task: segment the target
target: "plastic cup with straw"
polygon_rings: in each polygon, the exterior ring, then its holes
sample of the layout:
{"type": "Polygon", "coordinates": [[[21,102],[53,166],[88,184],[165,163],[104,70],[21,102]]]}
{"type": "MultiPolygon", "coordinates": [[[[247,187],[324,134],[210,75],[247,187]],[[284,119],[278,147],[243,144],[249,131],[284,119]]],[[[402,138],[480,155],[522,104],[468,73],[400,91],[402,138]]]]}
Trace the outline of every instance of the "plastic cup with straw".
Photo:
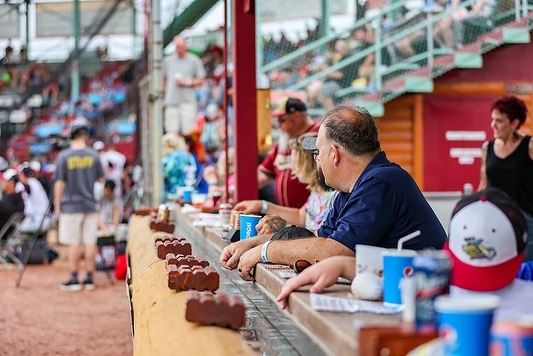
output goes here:
{"type": "Polygon", "coordinates": [[[403,249],[404,243],[420,235],[421,233],[419,229],[399,239],[396,249],[389,249],[383,253],[384,291],[384,296],[383,300],[385,306],[393,307],[397,307],[405,304],[405,299],[402,294],[403,279],[411,279],[413,268],[413,260],[416,255],[416,251],[403,249]]]}

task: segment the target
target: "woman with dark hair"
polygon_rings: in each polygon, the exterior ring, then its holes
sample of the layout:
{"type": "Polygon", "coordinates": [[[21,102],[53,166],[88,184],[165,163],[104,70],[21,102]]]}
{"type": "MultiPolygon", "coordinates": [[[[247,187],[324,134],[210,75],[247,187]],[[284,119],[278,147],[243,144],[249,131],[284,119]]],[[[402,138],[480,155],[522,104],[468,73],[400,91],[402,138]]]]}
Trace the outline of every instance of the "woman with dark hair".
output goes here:
{"type": "Polygon", "coordinates": [[[527,108],[524,101],[514,96],[504,96],[496,100],[491,107],[491,115],[492,119],[491,126],[494,132],[494,139],[483,144],[483,151],[481,171],[481,178],[478,190],[482,190],[488,187],[495,187],[504,191],[518,203],[527,220],[528,242],[525,255],[525,261],[533,260],[533,141],[529,135],[522,134],[518,131],[527,119],[527,108]]]}

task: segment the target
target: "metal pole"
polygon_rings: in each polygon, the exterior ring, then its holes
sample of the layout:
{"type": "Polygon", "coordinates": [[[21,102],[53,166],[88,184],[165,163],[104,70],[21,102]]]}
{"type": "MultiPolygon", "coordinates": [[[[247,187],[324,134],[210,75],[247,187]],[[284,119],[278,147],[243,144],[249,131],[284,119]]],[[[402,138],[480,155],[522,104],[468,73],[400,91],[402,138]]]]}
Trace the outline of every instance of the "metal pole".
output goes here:
{"type": "Polygon", "coordinates": [[[162,111],[163,111],[162,104],[163,90],[162,85],[163,81],[162,64],[162,57],[163,53],[162,42],[161,15],[161,8],[160,0],[152,0],[151,6],[152,10],[152,42],[150,45],[150,49],[152,56],[151,79],[152,117],[152,155],[153,161],[152,165],[153,181],[152,203],[158,204],[163,201],[163,185],[162,164],[161,139],[163,132],[163,127],[162,122],[163,118],[162,111]]]}
{"type": "Polygon", "coordinates": [[[80,23],[80,17],[79,0],[74,0],[74,4],[73,23],[74,50],[75,56],[72,62],[72,67],[71,90],[71,102],[74,102],[78,99],[80,90],[80,84],[79,61],[79,45],[80,23]]]}
{"type": "Polygon", "coordinates": [[[381,91],[382,87],[381,68],[382,59],[381,56],[382,50],[381,46],[382,42],[381,40],[382,36],[381,31],[382,30],[381,26],[382,20],[380,16],[379,22],[375,24],[375,44],[376,48],[375,59],[375,83],[377,91],[381,91]]]}
{"type": "Polygon", "coordinates": [[[433,30],[433,13],[430,9],[427,13],[428,19],[427,39],[428,55],[428,68],[432,71],[433,67],[434,55],[434,51],[433,30]]]}
{"type": "MultiPolygon", "coordinates": [[[[322,38],[328,36],[330,33],[330,9],[329,0],[322,0],[321,3],[321,13],[322,17],[321,18],[320,37],[322,38]]],[[[321,46],[320,52],[324,54],[327,50],[327,44],[321,46]]]]}
{"type": "Polygon", "coordinates": [[[514,1],[515,9],[515,21],[519,21],[521,17],[522,3],[522,1],[520,0],[516,0],[514,1]]]}
{"type": "Polygon", "coordinates": [[[257,101],[255,44],[256,46],[255,29],[255,0],[232,0],[232,26],[231,31],[233,39],[232,43],[234,70],[233,75],[235,142],[235,165],[236,187],[236,201],[244,200],[257,199],[258,189],[256,160],[258,156],[257,133],[257,101]]]}
{"type": "Polygon", "coordinates": [[[25,33],[26,31],[25,37],[26,55],[26,59],[28,59],[29,53],[29,8],[30,0],[25,0],[26,21],[25,26],[25,33]]]}
{"type": "Polygon", "coordinates": [[[224,167],[225,173],[224,188],[225,192],[226,202],[229,202],[230,198],[229,191],[229,131],[228,124],[229,126],[228,107],[228,91],[229,87],[228,78],[228,13],[228,1],[224,0],[224,29],[223,33],[224,39],[223,57],[224,71],[224,80],[223,107],[225,122],[225,142],[224,149],[226,158],[224,167]]]}
{"type": "Polygon", "coordinates": [[[320,33],[322,38],[323,37],[328,36],[330,32],[330,7],[329,0],[322,0],[321,3],[322,21],[322,25],[320,33]]]}
{"type": "Polygon", "coordinates": [[[133,51],[132,58],[136,58],[138,50],[138,35],[136,23],[136,19],[137,13],[136,9],[135,2],[132,2],[132,13],[133,11],[132,18],[133,16],[132,24],[133,44],[133,51]]]}

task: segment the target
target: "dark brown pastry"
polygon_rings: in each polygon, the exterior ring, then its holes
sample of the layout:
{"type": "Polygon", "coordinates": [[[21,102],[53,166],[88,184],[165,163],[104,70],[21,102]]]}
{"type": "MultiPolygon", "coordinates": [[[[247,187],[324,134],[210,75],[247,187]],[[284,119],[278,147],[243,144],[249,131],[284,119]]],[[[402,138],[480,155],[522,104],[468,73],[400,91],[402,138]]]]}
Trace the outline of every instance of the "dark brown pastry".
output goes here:
{"type": "Polygon", "coordinates": [[[199,256],[186,255],[180,254],[176,255],[172,254],[166,254],[166,264],[174,264],[178,266],[183,266],[183,265],[191,267],[196,265],[200,266],[205,267],[209,266],[209,262],[206,259],[199,256]]]}
{"type": "Polygon", "coordinates": [[[237,296],[230,296],[223,294],[214,294],[210,292],[201,292],[190,290],[187,295],[186,308],[186,312],[185,316],[187,321],[192,322],[196,322],[203,325],[215,325],[223,327],[228,327],[234,329],[238,329],[244,325],[245,321],[245,306],[242,300],[237,296]]]}
{"type": "Polygon", "coordinates": [[[167,266],[168,280],[168,287],[177,291],[189,290],[194,289],[202,291],[203,290],[215,291],[219,288],[220,278],[217,271],[212,266],[203,267],[198,265],[193,267],[185,266],[178,266],[171,264],[167,266]]]}
{"type": "Polygon", "coordinates": [[[157,208],[142,208],[134,211],[133,214],[139,216],[146,216],[151,215],[152,212],[157,213],[157,208]]]}
{"type": "Polygon", "coordinates": [[[174,220],[170,219],[167,220],[169,221],[161,221],[159,220],[155,217],[151,217],[149,221],[149,226],[151,230],[156,231],[161,231],[169,233],[174,233],[175,229],[175,224],[174,220]]]}
{"type": "Polygon", "coordinates": [[[164,238],[156,237],[155,248],[158,258],[162,259],[166,259],[166,255],[170,253],[177,255],[177,254],[190,255],[192,254],[192,248],[189,242],[185,238],[181,237],[164,238]]]}

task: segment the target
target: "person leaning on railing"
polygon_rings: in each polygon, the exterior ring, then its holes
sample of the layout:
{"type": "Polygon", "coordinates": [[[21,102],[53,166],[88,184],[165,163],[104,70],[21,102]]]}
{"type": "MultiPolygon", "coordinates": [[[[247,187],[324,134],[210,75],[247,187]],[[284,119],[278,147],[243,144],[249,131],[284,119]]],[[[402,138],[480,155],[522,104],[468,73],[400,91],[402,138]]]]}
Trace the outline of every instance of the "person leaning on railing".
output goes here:
{"type": "Polygon", "coordinates": [[[265,215],[261,220],[257,226],[257,231],[261,234],[271,234],[277,232],[289,224],[304,226],[308,229],[314,232],[319,228],[332,206],[336,192],[326,185],[324,181],[324,177],[318,174],[313,154],[302,147],[302,141],[308,137],[316,137],[318,133],[306,133],[297,138],[290,141],[291,150],[292,172],[295,177],[301,182],[305,184],[311,192],[305,205],[300,208],[294,208],[281,206],[264,200],[252,200],[242,201],[236,204],[232,213],[232,226],[234,226],[236,213],[240,213],[247,214],[260,212],[265,215]]]}
{"type": "Polygon", "coordinates": [[[446,238],[446,233],[412,177],[398,165],[390,162],[381,149],[375,120],[365,108],[340,106],[327,113],[316,137],[302,143],[303,147],[313,151],[319,172],[323,173],[327,185],[339,191],[332,208],[325,220],[317,231],[318,238],[305,238],[292,240],[270,241],[271,235],[262,235],[234,243],[226,247],[221,254],[220,262],[223,267],[230,269],[238,269],[240,277],[246,280],[252,280],[254,267],[260,262],[290,265],[299,260],[315,261],[334,256],[355,256],[355,244],[371,245],[389,248],[396,247],[400,237],[407,235],[417,230],[421,231],[420,237],[408,241],[406,248],[417,250],[427,248],[442,248],[446,238]]]}

